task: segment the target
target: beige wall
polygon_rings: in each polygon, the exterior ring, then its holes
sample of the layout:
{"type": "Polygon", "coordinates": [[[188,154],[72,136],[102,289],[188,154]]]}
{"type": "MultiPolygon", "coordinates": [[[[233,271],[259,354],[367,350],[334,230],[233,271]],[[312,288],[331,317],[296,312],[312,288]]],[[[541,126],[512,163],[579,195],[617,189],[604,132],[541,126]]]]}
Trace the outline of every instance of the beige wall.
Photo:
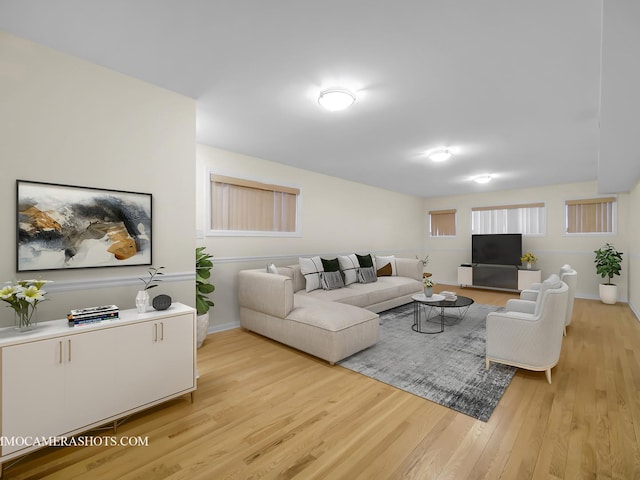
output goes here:
{"type": "Polygon", "coordinates": [[[388,253],[411,257],[421,253],[425,227],[422,212],[422,199],[356,183],[248,156],[201,145],[197,146],[197,167],[196,210],[198,230],[204,232],[207,227],[206,213],[207,179],[210,171],[222,174],[299,187],[302,195],[301,236],[292,238],[274,237],[200,237],[196,244],[208,246],[207,250],[214,255],[213,283],[217,288],[211,298],[217,304],[212,311],[210,322],[215,330],[238,322],[236,283],[237,272],[243,269],[263,267],[270,262],[285,265],[297,262],[298,256],[319,255],[329,256],[343,253],[364,252],[388,253]]]}
{"type": "Polygon", "coordinates": [[[616,235],[599,235],[569,236],[564,234],[564,200],[574,198],[586,198],[597,195],[597,187],[595,182],[588,182],[470,195],[424,199],[424,212],[435,209],[450,208],[457,208],[457,236],[453,238],[425,238],[426,251],[430,254],[432,260],[429,267],[438,282],[457,284],[457,265],[471,261],[471,208],[479,206],[502,205],[535,202],[545,202],[547,209],[547,235],[540,237],[523,237],[523,251],[530,250],[539,257],[537,267],[541,269],[543,278],[558,271],[561,265],[569,262],[578,272],[578,295],[587,298],[598,298],[598,285],[602,279],[595,274],[593,251],[607,242],[614,244],[617,249],[625,253],[621,276],[613,279],[619,286],[619,299],[626,301],[628,296],[630,233],[630,197],[627,193],[618,195],[618,226],[616,235]]]}
{"type": "Polygon", "coordinates": [[[629,213],[627,218],[629,227],[628,235],[629,237],[628,262],[629,266],[629,275],[628,290],[629,304],[640,321],[640,221],[638,221],[638,213],[640,210],[640,180],[629,195],[629,213]]]}
{"type": "MultiPolygon", "coordinates": [[[[125,267],[36,272],[18,275],[15,268],[15,180],[19,179],[141,192],[153,194],[153,263],[166,266],[167,281],[151,294],[167,293],[176,300],[193,305],[193,257],[195,221],[194,181],[195,175],[195,104],[193,100],[7,34],[0,33],[0,115],[2,174],[0,178],[0,220],[3,227],[0,231],[0,282],[35,276],[53,280],[48,300],[38,308],[40,320],[63,317],[70,308],[114,303],[123,308],[133,308],[135,295],[141,283],[137,278],[146,274],[146,267],[125,267]]],[[[10,308],[0,308],[0,325],[8,325],[14,320],[10,308]]]]}

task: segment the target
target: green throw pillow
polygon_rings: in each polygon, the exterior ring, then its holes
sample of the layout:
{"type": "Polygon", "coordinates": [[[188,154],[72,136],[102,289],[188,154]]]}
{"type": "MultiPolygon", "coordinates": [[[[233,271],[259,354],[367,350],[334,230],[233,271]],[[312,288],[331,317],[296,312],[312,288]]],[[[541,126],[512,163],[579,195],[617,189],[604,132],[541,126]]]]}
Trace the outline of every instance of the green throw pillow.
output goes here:
{"type": "Polygon", "coordinates": [[[364,255],[360,255],[356,254],[356,256],[359,262],[360,267],[373,267],[373,262],[372,258],[370,254],[364,255]]]}
{"type": "Polygon", "coordinates": [[[323,265],[323,268],[325,272],[339,272],[340,270],[339,262],[337,258],[331,259],[326,259],[322,258],[321,260],[323,265]]]}

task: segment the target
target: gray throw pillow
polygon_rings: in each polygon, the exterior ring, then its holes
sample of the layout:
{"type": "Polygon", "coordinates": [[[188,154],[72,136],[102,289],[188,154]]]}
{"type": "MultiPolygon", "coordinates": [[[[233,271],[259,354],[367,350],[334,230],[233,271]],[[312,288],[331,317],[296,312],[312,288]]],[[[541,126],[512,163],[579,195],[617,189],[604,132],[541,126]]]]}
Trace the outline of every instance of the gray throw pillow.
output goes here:
{"type": "Polygon", "coordinates": [[[372,283],[377,281],[377,277],[376,272],[373,267],[362,267],[358,269],[358,283],[372,283]]]}
{"type": "Polygon", "coordinates": [[[325,271],[320,273],[321,277],[321,285],[324,290],[331,290],[340,288],[344,287],[344,282],[340,271],[332,272],[327,272],[325,271]]]}

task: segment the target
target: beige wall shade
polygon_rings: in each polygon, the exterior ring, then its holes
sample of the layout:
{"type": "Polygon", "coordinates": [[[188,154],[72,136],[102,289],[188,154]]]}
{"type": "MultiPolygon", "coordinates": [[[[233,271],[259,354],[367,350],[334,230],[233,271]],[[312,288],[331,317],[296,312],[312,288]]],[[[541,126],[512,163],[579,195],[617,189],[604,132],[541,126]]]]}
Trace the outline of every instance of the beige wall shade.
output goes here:
{"type": "Polygon", "coordinates": [[[565,202],[566,214],[566,233],[613,233],[613,221],[615,197],[602,197],[600,198],[595,198],[575,200],[568,200],[565,202]]]}
{"type": "Polygon", "coordinates": [[[435,210],[429,211],[430,221],[430,236],[456,236],[456,209],[449,209],[447,210],[435,210]]]}
{"type": "Polygon", "coordinates": [[[300,190],[295,188],[258,182],[250,180],[219,175],[211,174],[210,178],[211,186],[211,230],[240,231],[283,232],[296,232],[297,200],[300,190]]]}

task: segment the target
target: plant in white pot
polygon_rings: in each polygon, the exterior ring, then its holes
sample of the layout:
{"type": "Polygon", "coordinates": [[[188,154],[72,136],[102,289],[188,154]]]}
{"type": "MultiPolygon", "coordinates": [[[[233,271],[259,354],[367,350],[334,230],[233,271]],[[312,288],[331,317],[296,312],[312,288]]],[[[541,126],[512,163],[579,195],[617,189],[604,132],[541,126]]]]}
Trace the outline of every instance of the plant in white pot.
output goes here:
{"type": "Polygon", "coordinates": [[[213,256],[205,252],[206,247],[197,247],[195,251],[196,255],[196,299],[197,321],[197,348],[200,348],[206,338],[209,325],[209,309],[215,304],[208,299],[208,295],[214,291],[215,287],[209,281],[213,264],[211,260],[213,256]]]}
{"type": "Polygon", "coordinates": [[[594,251],[595,255],[595,261],[597,274],[603,278],[607,278],[607,282],[599,285],[599,293],[601,301],[606,304],[615,304],[617,300],[617,286],[611,282],[615,275],[620,275],[622,258],[623,253],[617,251],[613,245],[606,243],[604,246],[594,251]]]}
{"type": "Polygon", "coordinates": [[[135,298],[136,306],[138,313],[145,313],[149,307],[149,298],[148,290],[157,287],[158,283],[162,281],[158,276],[165,275],[160,270],[165,268],[162,266],[157,268],[153,267],[149,267],[148,273],[149,277],[147,279],[139,278],[144,284],[144,288],[138,292],[135,298]]]}

